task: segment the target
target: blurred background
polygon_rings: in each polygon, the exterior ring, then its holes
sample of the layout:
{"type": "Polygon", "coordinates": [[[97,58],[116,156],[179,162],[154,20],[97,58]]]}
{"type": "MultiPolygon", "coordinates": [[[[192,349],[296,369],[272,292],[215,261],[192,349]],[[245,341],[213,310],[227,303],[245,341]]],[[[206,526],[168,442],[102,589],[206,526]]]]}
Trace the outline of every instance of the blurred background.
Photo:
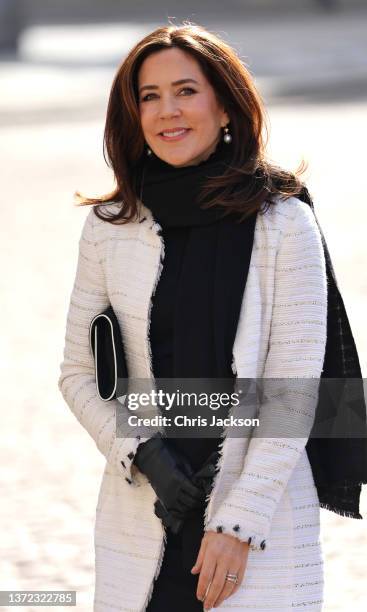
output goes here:
{"type": "MultiPolygon", "coordinates": [[[[170,20],[179,24],[184,18],[207,27],[233,45],[249,68],[266,103],[270,124],[269,158],[294,171],[303,159],[309,163],[305,178],[314,199],[316,214],[324,231],[359,352],[364,377],[367,373],[367,329],[365,323],[367,284],[365,272],[367,211],[365,188],[365,145],[367,138],[367,9],[365,0],[187,0],[62,0],[0,0],[0,152],[2,215],[1,244],[4,265],[0,280],[2,300],[2,481],[0,573],[0,590],[23,589],[76,589],[78,612],[92,610],[94,579],[93,533],[96,501],[105,460],[65,404],[57,388],[64,338],[67,308],[74,279],[80,233],[87,211],[72,204],[76,188],[90,195],[105,193],[112,187],[112,177],[102,158],[102,139],[107,100],[114,73],[129,48],[146,33],[170,20]]],[[[326,565],[325,611],[366,610],[365,560],[367,548],[367,524],[322,510],[322,535],[326,565]]],[[[367,517],[366,486],[362,498],[362,514],[367,517]]]]}

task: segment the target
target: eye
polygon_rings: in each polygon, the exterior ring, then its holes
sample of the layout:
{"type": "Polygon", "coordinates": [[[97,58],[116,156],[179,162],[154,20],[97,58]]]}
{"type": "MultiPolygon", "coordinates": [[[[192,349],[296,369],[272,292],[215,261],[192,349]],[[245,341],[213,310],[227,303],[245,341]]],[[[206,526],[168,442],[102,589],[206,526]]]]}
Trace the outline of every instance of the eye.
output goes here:
{"type": "Polygon", "coordinates": [[[153,95],[155,95],[151,93],[149,94],[148,94],[141,99],[141,102],[148,101],[149,96],[153,95]]]}
{"type": "Polygon", "coordinates": [[[181,90],[180,91],[181,94],[183,91],[187,91],[191,92],[190,95],[196,93],[196,91],[192,88],[190,87],[186,87],[181,90]]]}
{"type": "MultiPolygon", "coordinates": [[[[189,96],[190,95],[197,93],[193,88],[189,87],[185,87],[179,91],[179,95],[180,94],[183,92],[189,92],[189,96]]],[[[151,93],[150,93],[146,95],[141,99],[141,102],[145,102],[150,100],[149,96],[155,95],[157,94],[151,93]]]]}

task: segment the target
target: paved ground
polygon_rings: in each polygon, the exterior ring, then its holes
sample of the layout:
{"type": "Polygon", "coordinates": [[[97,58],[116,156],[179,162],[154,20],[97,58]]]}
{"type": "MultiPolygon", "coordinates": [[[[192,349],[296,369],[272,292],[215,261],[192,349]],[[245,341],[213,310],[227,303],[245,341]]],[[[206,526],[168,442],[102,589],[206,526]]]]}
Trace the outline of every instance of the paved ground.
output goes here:
{"type": "MultiPolygon", "coordinates": [[[[67,307],[75,270],[78,239],[86,211],[72,206],[72,194],[76,188],[89,193],[107,192],[112,182],[101,156],[103,114],[116,48],[104,62],[88,59],[82,50],[78,58],[62,46],[75,35],[73,29],[54,35],[54,62],[45,62],[45,48],[50,34],[29,32],[21,62],[9,58],[0,65],[0,166],[2,170],[2,220],[1,247],[5,264],[0,282],[3,305],[3,397],[1,453],[2,475],[0,589],[77,589],[77,612],[91,611],[93,592],[93,539],[94,513],[104,460],[67,408],[57,390],[67,307]]],[[[256,53],[256,28],[224,27],[250,48],[259,71],[259,86],[268,100],[271,125],[270,156],[279,163],[294,169],[302,157],[309,161],[308,182],[314,196],[316,209],[327,239],[358,346],[364,375],[367,376],[367,330],[365,324],[366,281],[365,276],[367,211],[364,185],[367,100],[358,84],[363,71],[361,26],[359,20],[345,24],[329,22],[331,44],[335,45],[335,32],[347,32],[334,51],[321,53],[317,83],[324,79],[311,98],[301,91],[299,74],[310,84],[318,53],[304,54],[308,30],[291,28],[292,51],[273,52],[280,35],[264,23],[257,35],[267,33],[268,52],[256,53]],[[334,69],[344,58],[347,65],[345,74],[334,69]],[[300,48],[297,65],[293,55],[298,37],[300,48]]],[[[322,510],[322,531],[326,561],[326,612],[366,609],[365,559],[367,547],[366,521],[347,519],[322,510]]],[[[96,36],[102,50],[101,30],[85,30],[86,38],[96,36]]],[[[322,32],[317,23],[309,24],[321,46],[322,32]]],[[[141,35],[134,25],[125,31],[132,37],[141,35]]],[[[367,496],[364,488],[362,512],[367,518],[367,496]]]]}

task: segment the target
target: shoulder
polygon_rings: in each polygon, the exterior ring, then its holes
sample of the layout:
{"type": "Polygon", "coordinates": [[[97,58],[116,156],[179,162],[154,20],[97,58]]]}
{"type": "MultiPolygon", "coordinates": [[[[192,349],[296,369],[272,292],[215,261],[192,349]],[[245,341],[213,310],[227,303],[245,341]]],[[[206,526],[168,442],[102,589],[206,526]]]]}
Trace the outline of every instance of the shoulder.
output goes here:
{"type": "Polygon", "coordinates": [[[96,213],[96,210],[103,216],[107,219],[118,214],[122,206],[122,202],[112,202],[110,203],[104,203],[90,206],[90,210],[87,217],[90,223],[95,227],[102,225],[109,225],[114,226],[111,223],[98,217],[96,213]]]}
{"type": "Polygon", "coordinates": [[[317,222],[313,210],[310,205],[306,203],[294,196],[284,199],[277,195],[274,200],[274,204],[270,205],[266,212],[258,215],[258,220],[261,231],[277,232],[282,236],[288,235],[291,232],[314,231],[313,232],[319,233],[317,222]]]}
{"type": "Polygon", "coordinates": [[[283,219],[283,223],[288,224],[298,219],[314,219],[314,214],[310,205],[304,202],[295,196],[291,196],[285,199],[280,196],[275,196],[274,200],[274,204],[270,205],[270,206],[263,216],[274,221],[277,219],[280,224],[283,219]]]}
{"type": "Polygon", "coordinates": [[[90,205],[86,215],[82,232],[82,235],[91,233],[97,236],[104,236],[113,235],[122,228],[126,231],[136,224],[133,220],[128,223],[115,222],[113,223],[108,220],[120,212],[122,205],[121,201],[96,205],[90,205]],[[99,218],[96,213],[96,208],[101,215],[106,219],[99,218]]]}
{"type": "Polygon", "coordinates": [[[291,197],[284,199],[278,198],[274,199],[274,204],[269,207],[264,214],[257,214],[254,249],[268,266],[270,254],[272,253],[274,267],[276,261],[285,263],[291,261],[316,258],[319,265],[324,259],[324,252],[321,232],[311,206],[296,197],[291,197]]]}

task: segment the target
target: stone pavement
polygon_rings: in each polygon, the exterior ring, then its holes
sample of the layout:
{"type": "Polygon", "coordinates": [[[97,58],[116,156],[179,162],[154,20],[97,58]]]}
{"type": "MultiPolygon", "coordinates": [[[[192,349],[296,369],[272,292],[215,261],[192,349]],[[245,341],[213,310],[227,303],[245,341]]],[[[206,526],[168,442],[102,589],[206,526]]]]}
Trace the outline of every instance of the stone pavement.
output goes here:
{"type": "MultiPolygon", "coordinates": [[[[76,589],[78,612],[91,611],[93,596],[93,533],[95,508],[104,462],[96,447],[68,409],[56,387],[62,354],[67,308],[75,272],[79,235],[87,211],[73,207],[72,198],[75,188],[90,194],[107,192],[112,184],[112,178],[102,159],[103,112],[111,70],[83,64],[77,70],[70,61],[64,65],[20,62],[18,72],[7,71],[7,65],[0,66],[1,106],[4,116],[0,124],[0,166],[2,170],[2,217],[1,248],[5,264],[0,280],[0,290],[3,297],[2,367],[2,502],[0,506],[0,589],[76,589]]],[[[364,375],[367,371],[367,329],[365,323],[365,305],[367,286],[365,278],[367,209],[363,179],[365,171],[365,144],[367,137],[366,104],[364,98],[335,101],[315,95],[313,100],[292,97],[269,101],[268,111],[271,124],[270,158],[294,170],[303,156],[310,163],[306,178],[314,197],[316,211],[327,239],[358,347],[364,375]]],[[[367,546],[366,521],[353,520],[322,510],[322,532],[326,565],[325,612],[364,611],[366,602],[365,561],[367,546]]],[[[367,497],[365,486],[362,501],[362,514],[367,518],[367,497]]],[[[360,40],[356,34],[358,65],[360,40]]]]}

